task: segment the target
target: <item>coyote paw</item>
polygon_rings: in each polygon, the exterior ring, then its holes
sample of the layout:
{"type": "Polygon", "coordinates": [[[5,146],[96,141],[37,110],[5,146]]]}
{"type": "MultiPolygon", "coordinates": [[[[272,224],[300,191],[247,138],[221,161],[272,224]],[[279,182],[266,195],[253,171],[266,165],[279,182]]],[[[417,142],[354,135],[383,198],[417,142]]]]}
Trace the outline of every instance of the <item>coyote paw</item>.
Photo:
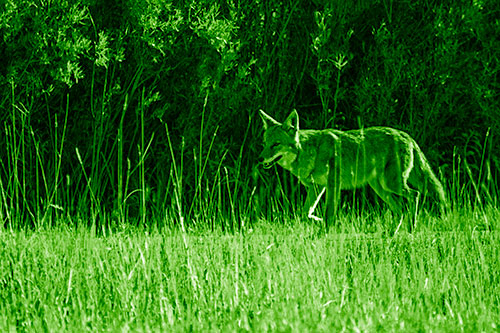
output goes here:
{"type": "Polygon", "coordinates": [[[308,218],[312,219],[318,222],[322,222],[324,220],[321,218],[316,216],[311,213],[309,213],[308,216],[308,218]]]}

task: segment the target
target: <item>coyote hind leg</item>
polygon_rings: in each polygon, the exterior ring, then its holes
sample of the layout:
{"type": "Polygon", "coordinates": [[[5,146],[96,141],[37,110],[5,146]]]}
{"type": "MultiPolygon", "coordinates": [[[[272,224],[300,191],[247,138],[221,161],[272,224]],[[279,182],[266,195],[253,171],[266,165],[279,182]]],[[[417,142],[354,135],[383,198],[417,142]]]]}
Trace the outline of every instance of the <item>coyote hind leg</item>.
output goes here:
{"type": "Polygon", "coordinates": [[[402,213],[402,200],[401,196],[396,194],[392,191],[387,191],[377,179],[369,183],[370,186],[375,192],[389,207],[393,212],[399,215],[402,213]]]}
{"type": "Polygon", "coordinates": [[[381,178],[368,182],[370,186],[383,201],[387,203],[391,210],[395,213],[399,215],[403,214],[404,199],[407,200],[412,212],[416,212],[420,192],[409,187],[404,176],[400,177],[395,176],[395,179],[387,179],[381,178]]]}

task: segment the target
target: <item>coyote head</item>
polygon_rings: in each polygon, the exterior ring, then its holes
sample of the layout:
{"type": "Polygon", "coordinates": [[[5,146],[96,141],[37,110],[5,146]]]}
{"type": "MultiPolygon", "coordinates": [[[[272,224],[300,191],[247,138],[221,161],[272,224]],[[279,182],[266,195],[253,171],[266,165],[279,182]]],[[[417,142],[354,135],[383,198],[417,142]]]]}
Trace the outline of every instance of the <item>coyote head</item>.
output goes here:
{"type": "Polygon", "coordinates": [[[293,161],[296,159],[300,147],[299,136],[299,120],[297,112],[293,110],[283,123],[277,121],[262,110],[259,111],[264,124],[264,148],[259,157],[259,162],[267,169],[272,167],[276,163],[283,167],[288,169],[293,161]]]}

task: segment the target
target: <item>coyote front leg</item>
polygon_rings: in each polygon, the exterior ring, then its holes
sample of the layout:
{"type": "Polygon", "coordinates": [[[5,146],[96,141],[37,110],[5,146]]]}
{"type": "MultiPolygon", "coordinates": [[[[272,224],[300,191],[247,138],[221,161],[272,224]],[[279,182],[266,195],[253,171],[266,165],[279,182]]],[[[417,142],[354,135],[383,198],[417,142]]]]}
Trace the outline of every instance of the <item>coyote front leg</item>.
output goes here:
{"type": "Polygon", "coordinates": [[[337,212],[340,195],[340,186],[337,182],[337,184],[328,185],[328,189],[326,192],[326,206],[325,223],[325,227],[327,231],[332,222],[335,224],[335,220],[337,216],[337,212]]]}
{"type": "Polygon", "coordinates": [[[328,173],[326,190],[326,203],[325,226],[326,230],[328,230],[330,224],[334,221],[337,216],[337,210],[341,192],[341,163],[340,144],[339,140],[335,140],[334,147],[335,147],[335,151],[333,155],[330,159],[328,163],[328,173]]]}
{"type": "Polygon", "coordinates": [[[326,188],[323,187],[320,193],[316,194],[317,193],[314,187],[315,186],[309,186],[307,190],[307,195],[304,208],[307,209],[308,214],[307,217],[319,222],[323,219],[317,216],[313,214],[321,198],[325,192],[326,188]]]}

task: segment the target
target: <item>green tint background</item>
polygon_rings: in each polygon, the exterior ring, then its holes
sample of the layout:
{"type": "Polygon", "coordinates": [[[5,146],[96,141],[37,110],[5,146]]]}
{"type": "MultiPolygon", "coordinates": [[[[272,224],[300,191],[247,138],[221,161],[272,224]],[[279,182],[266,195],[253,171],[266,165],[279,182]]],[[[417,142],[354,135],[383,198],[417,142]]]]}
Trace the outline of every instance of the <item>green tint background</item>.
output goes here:
{"type": "Polygon", "coordinates": [[[497,331],[500,324],[499,253],[500,82],[500,1],[470,1],[258,1],[121,1],[5,0],[0,3],[0,222],[0,331],[281,331],[285,332],[352,331],[497,331]],[[391,126],[409,132],[417,141],[447,190],[453,209],[441,218],[422,212],[396,219],[369,190],[345,191],[336,230],[322,234],[320,225],[295,214],[304,200],[297,179],[277,167],[265,172],[255,162],[262,148],[262,126],[257,110],[262,109],[280,121],[295,107],[299,112],[301,128],[333,127],[342,130],[377,125],[391,126]],[[415,226],[412,233],[406,232],[408,222],[415,226]]]}

